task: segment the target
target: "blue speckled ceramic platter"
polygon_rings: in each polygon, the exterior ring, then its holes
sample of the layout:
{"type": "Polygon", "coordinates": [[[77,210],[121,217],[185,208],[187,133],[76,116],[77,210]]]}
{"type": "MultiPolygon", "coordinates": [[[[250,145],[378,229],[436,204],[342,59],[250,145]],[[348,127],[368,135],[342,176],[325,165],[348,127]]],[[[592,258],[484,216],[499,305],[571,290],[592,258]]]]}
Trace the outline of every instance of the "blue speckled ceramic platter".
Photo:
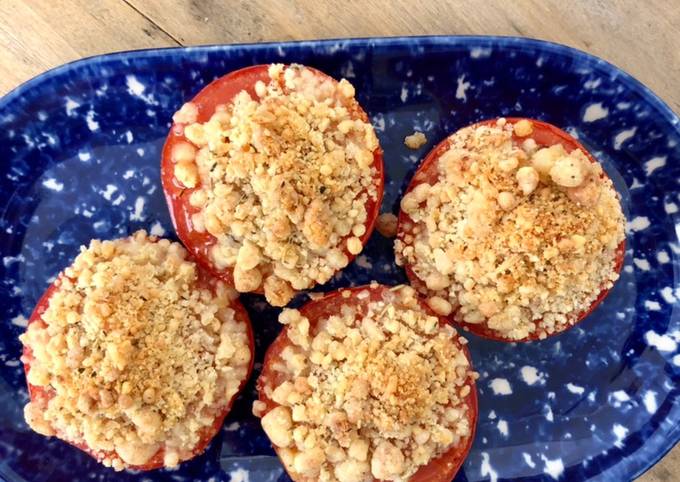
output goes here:
{"type": "MultiPolygon", "coordinates": [[[[90,58],[49,71],[0,99],[0,281],[0,477],[10,481],[179,481],[200,480],[245,482],[288,480],[250,410],[255,388],[252,380],[206,453],[175,471],[158,471],[148,474],[114,473],[62,442],[32,433],[21,418],[27,397],[17,338],[40,294],[90,238],[115,238],[145,227],[153,234],[174,236],[160,186],[159,153],[174,111],[213,79],[235,69],[257,63],[300,62],[352,81],[384,147],[387,179],[383,211],[396,211],[401,193],[423,155],[450,132],[483,118],[526,115],[556,124],[579,138],[602,162],[622,196],[627,219],[628,250],[621,278],[604,303],[575,329],[545,341],[506,345],[469,336],[474,365],[479,372],[480,418],[474,446],[456,481],[629,480],[650,467],[680,439],[680,243],[680,185],[680,127],[678,118],[644,86],[606,62],[562,46],[523,39],[480,37],[434,37],[223,46],[132,52],[90,58]],[[402,138],[416,129],[426,132],[428,144],[416,152],[406,149],[402,138]]],[[[391,242],[375,233],[363,254],[325,289],[377,280],[391,285],[406,280],[394,263],[391,242]]],[[[243,297],[253,319],[259,361],[278,330],[274,312],[257,296],[243,297]]]]}

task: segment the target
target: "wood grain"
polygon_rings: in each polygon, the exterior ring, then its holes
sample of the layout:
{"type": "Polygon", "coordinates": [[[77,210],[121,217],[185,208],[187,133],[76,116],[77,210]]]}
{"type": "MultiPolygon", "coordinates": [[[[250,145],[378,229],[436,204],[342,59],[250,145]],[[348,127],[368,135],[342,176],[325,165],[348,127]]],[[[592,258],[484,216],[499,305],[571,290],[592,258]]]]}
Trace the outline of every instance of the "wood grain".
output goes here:
{"type": "Polygon", "coordinates": [[[0,0],[0,94],[4,94],[20,83],[46,70],[70,61],[89,56],[113,51],[178,45],[172,38],[121,0],[98,0],[93,2],[86,0],[63,1],[35,0],[28,1],[0,0]]]}
{"type": "MultiPolygon", "coordinates": [[[[216,43],[232,43],[325,38],[438,34],[478,34],[526,36],[559,42],[598,55],[629,72],[653,90],[676,111],[680,111],[680,2],[676,0],[648,0],[641,2],[630,0],[514,0],[422,0],[418,1],[396,0],[275,0],[256,2],[249,0],[94,0],[0,0],[0,94],[4,94],[20,83],[48,69],[69,61],[106,52],[154,47],[216,43]]],[[[644,482],[672,482],[680,480],[680,448],[676,448],[638,481],[644,482]]]]}

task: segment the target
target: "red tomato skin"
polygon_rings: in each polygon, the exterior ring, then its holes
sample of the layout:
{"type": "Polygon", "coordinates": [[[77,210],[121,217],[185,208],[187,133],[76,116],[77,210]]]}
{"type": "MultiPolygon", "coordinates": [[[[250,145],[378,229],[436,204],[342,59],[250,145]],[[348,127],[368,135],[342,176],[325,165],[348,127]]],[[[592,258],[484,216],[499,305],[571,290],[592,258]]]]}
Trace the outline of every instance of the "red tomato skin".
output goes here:
{"type": "MultiPolygon", "coordinates": [[[[593,164],[598,162],[586,148],[575,138],[556,126],[539,120],[527,119],[532,122],[534,130],[531,135],[524,137],[519,137],[513,134],[513,140],[534,139],[539,146],[548,146],[560,143],[569,153],[575,149],[581,149],[593,164]]],[[[450,147],[448,138],[442,141],[429,152],[419,167],[404,194],[409,192],[422,182],[435,182],[437,175],[433,169],[437,160],[450,147]]],[[[540,340],[539,335],[536,331],[521,339],[513,339],[501,336],[493,330],[488,328],[485,323],[472,324],[454,320],[455,313],[449,316],[453,324],[476,335],[496,341],[507,342],[522,342],[540,340]]],[[[547,336],[547,338],[558,335],[575,326],[597,308],[608,294],[611,288],[604,288],[588,308],[577,315],[576,322],[565,329],[547,336]]],[[[404,268],[410,283],[422,293],[426,292],[425,284],[416,274],[410,266],[405,264],[404,268]]],[[[623,265],[625,253],[625,238],[616,249],[614,270],[619,274],[623,265]]],[[[401,209],[398,218],[398,233],[404,232],[403,226],[408,223],[414,224],[411,218],[401,209]]],[[[496,124],[497,119],[490,119],[473,124],[468,127],[491,126],[496,124]]],[[[513,124],[526,118],[511,118],[506,118],[507,122],[513,124]]],[[[534,322],[538,327],[540,320],[534,322]]],[[[602,176],[607,176],[605,172],[602,176]]]]}
{"type": "MultiPolygon", "coordinates": [[[[464,448],[453,447],[449,450],[419,469],[409,480],[409,482],[450,482],[459,470],[471,448],[474,441],[478,416],[478,402],[475,381],[468,379],[466,384],[470,386],[470,393],[467,397],[466,403],[472,415],[471,432],[467,439],[464,448]]],[[[310,320],[310,333],[314,331],[315,324],[320,317],[335,313],[333,307],[338,304],[345,304],[357,299],[354,295],[361,291],[368,289],[371,297],[355,302],[359,304],[381,299],[382,293],[391,288],[383,285],[373,286],[367,285],[334,291],[320,298],[310,301],[300,309],[301,314],[310,320]],[[346,298],[342,297],[342,292],[349,292],[350,296],[346,298]]],[[[277,386],[287,378],[272,368],[280,353],[290,342],[285,325],[281,332],[268,349],[265,355],[262,371],[257,383],[259,400],[266,405],[262,416],[279,405],[265,394],[265,385],[277,386]]],[[[449,320],[436,314],[419,298],[420,307],[429,314],[438,318],[441,325],[450,324],[449,320]]],[[[289,476],[296,482],[311,482],[315,479],[303,477],[292,473],[286,468],[289,476]]],[[[472,363],[469,351],[466,345],[460,345],[471,367],[472,363]]],[[[278,456],[280,451],[277,447],[273,447],[278,456]]]]}
{"type": "MultiPolygon", "coordinates": [[[[179,142],[188,142],[183,134],[184,124],[173,124],[163,147],[161,159],[161,181],[173,224],[180,240],[200,263],[216,276],[233,286],[233,268],[217,269],[210,260],[209,249],[216,242],[216,238],[207,232],[200,233],[193,228],[191,216],[200,211],[189,204],[188,199],[192,192],[200,188],[200,184],[195,188],[184,188],[174,177],[174,164],[171,159],[172,148],[179,142]]],[[[241,90],[246,90],[251,96],[255,97],[254,86],[257,81],[269,82],[268,70],[269,64],[252,66],[237,70],[215,80],[198,93],[191,101],[198,106],[198,122],[205,122],[209,120],[218,105],[228,104],[241,90]]],[[[372,166],[378,171],[374,181],[378,197],[374,200],[369,199],[366,205],[367,217],[365,224],[366,232],[359,238],[365,247],[373,231],[379,213],[384,191],[384,171],[383,150],[379,147],[373,152],[374,160],[372,166]]],[[[365,111],[357,104],[356,117],[368,123],[369,119],[365,111]]],[[[350,253],[341,242],[343,251],[351,262],[357,256],[350,253]]],[[[319,76],[335,80],[319,70],[307,66],[319,76]]],[[[261,288],[255,292],[262,294],[261,288]]]]}
{"type": "MultiPolygon", "coordinates": [[[[215,436],[219,433],[225,418],[229,412],[233,403],[251,376],[254,362],[254,338],[251,324],[247,312],[239,300],[233,300],[231,306],[236,311],[236,318],[246,324],[247,333],[251,357],[247,374],[236,393],[225,405],[222,411],[215,420],[213,425],[204,429],[198,444],[192,451],[192,458],[203,453],[215,436]]],[[[27,323],[43,323],[42,315],[49,305],[50,298],[58,290],[58,282],[65,276],[61,273],[56,281],[49,286],[39,300],[27,323]]],[[[107,457],[115,456],[114,452],[97,451],[92,449],[85,444],[68,440],[63,436],[57,433],[56,437],[81,450],[99,461],[107,457]]],[[[164,467],[163,459],[164,453],[162,447],[146,464],[126,467],[133,470],[148,471],[164,467]]],[[[35,386],[27,382],[30,401],[49,400],[54,394],[42,387],[35,386]]],[[[27,377],[31,367],[32,352],[29,348],[24,346],[22,356],[24,363],[24,370],[27,377]]],[[[210,282],[215,278],[199,266],[198,284],[210,287],[210,282]]]]}

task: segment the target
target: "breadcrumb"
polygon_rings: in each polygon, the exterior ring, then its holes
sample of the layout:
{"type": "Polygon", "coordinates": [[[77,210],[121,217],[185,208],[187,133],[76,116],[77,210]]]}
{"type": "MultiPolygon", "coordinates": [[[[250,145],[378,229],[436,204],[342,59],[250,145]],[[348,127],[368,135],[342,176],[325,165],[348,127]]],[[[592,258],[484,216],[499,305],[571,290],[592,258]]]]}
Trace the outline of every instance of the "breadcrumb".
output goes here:
{"type": "Polygon", "coordinates": [[[427,143],[427,139],[424,133],[416,131],[412,134],[405,137],[404,140],[404,144],[409,148],[414,150],[418,149],[422,146],[427,143]]]}

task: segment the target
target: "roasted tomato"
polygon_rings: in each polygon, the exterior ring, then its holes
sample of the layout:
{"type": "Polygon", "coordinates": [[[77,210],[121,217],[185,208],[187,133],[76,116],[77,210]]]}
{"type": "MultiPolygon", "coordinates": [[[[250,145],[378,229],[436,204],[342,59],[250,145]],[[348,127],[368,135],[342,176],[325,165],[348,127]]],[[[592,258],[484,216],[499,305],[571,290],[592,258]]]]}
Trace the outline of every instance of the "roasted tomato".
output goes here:
{"type": "MultiPolygon", "coordinates": [[[[468,378],[465,383],[470,389],[464,401],[470,414],[470,432],[465,440],[419,468],[410,478],[408,482],[448,482],[452,480],[462,465],[473,443],[478,413],[477,395],[474,381],[468,378]]],[[[309,330],[310,335],[318,332],[317,323],[321,320],[339,314],[341,305],[359,307],[361,312],[370,302],[384,300],[384,295],[394,288],[382,285],[368,285],[366,286],[338,290],[308,302],[299,310],[301,315],[309,319],[310,323],[309,330]],[[358,293],[367,290],[371,295],[359,298],[358,293]]],[[[285,363],[281,358],[282,351],[293,344],[288,336],[288,327],[286,326],[268,349],[266,353],[261,374],[257,383],[259,401],[264,403],[264,408],[261,413],[262,416],[279,405],[266,394],[267,389],[278,386],[289,378],[275,367],[285,363]]],[[[472,366],[469,350],[456,339],[455,343],[465,355],[471,368],[472,366]]],[[[423,301],[418,300],[421,309],[429,315],[437,316],[423,301]]],[[[289,475],[297,482],[311,482],[311,479],[302,477],[289,471],[289,475]]],[[[448,323],[447,318],[439,317],[440,326],[448,323]]],[[[275,451],[279,452],[278,448],[274,446],[275,451]]]]}
{"type": "MultiPolygon", "coordinates": [[[[513,141],[523,141],[530,138],[534,140],[539,148],[557,144],[561,144],[568,153],[576,149],[581,149],[594,164],[598,162],[579,141],[561,129],[548,123],[531,119],[526,119],[531,121],[534,130],[529,136],[519,137],[513,134],[513,141]]],[[[432,149],[424,159],[416,171],[405,193],[412,191],[418,185],[424,183],[435,183],[437,179],[437,161],[449,148],[450,143],[448,137],[432,149]]],[[[493,330],[487,327],[486,323],[472,324],[459,321],[453,322],[464,329],[482,337],[498,341],[530,341],[539,339],[538,331],[534,331],[528,336],[522,339],[512,339],[503,337],[493,330]]],[[[577,315],[577,323],[589,315],[602,301],[607,295],[611,288],[606,288],[601,290],[591,306],[577,315]]],[[[425,284],[416,274],[411,266],[406,264],[404,268],[411,284],[423,293],[427,291],[425,284]]],[[[401,209],[398,218],[398,234],[402,237],[409,232],[404,226],[414,226],[415,222],[401,209]]],[[[616,248],[615,263],[615,271],[619,273],[623,265],[625,249],[625,240],[616,248]]],[[[471,125],[471,127],[482,126],[495,126],[498,119],[491,119],[471,125]]],[[[506,118],[508,123],[514,124],[524,118],[506,118]]],[[[534,323],[540,326],[540,319],[534,323]]],[[[563,331],[554,332],[555,336],[563,331]]]]}
{"type": "MultiPolygon", "coordinates": [[[[174,176],[174,163],[172,157],[173,150],[178,144],[189,142],[184,135],[185,124],[173,123],[162,152],[161,167],[161,178],[165,195],[176,232],[183,243],[199,262],[216,275],[233,285],[233,267],[228,267],[221,269],[214,264],[209,255],[209,248],[216,243],[216,238],[206,231],[199,232],[192,222],[192,215],[200,211],[189,203],[190,194],[201,187],[200,181],[195,188],[186,188],[174,176]]],[[[207,122],[215,112],[217,107],[229,104],[237,94],[244,90],[255,98],[255,85],[258,81],[269,82],[268,65],[256,65],[235,71],[215,80],[199,92],[190,102],[197,107],[197,122],[207,122]]],[[[380,210],[384,190],[383,151],[379,146],[373,152],[373,165],[376,172],[374,180],[378,195],[376,200],[369,198],[365,206],[367,215],[364,225],[366,230],[359,238],[364,246],[370,237],[380,210]]],[[[368,115],[358,104],[351,114],[353,118],[368,122],[368,115]]],[[[345,241],[353,234],[349,233],[339,244],[351,262],[356,255],[348,252],[345,241]]],[[[307,67],[321,78],[337,83],[334,79],[320,71],[307,67]]],[[[262,286],[255,292],[262,293],[262,286]]]]}
{"type": "MultiPolygon", "coordinates": [[[[214,437],[218,434],[233,403],[248,380],[252,371],[254,359],[254,339],[251,325],[248,314],[238,299],[231,301],[231,307],[235,312],[235,318],[246,325],[250,351],[250,361],[248,371],[246,376],[240,385],[237,393],[230,400],[224,400],[224,405],[221,411],[210,426],[203,429],[198,443],[192,450],[192,458],[203,453],[214,437]]],[[[39,323],[44,324],[42,317],[49,305],[51,296],[59,289],[58,280],[63,279],[65,275],[61,274],[56,282],[50,285],[40,299],[30,317],[28,324],[39,323]]],[[[27,382],[29,394],[31,402],[38,402],[38,405],[43,405],[54,396],[54,391],[49,388],[35,386],[27,382]]],[[[55,436],[80,449],[99,461],[116,454],[91,449],[83,442],[77,442],[70,440],[62,434],[58,433],[55,436]]],[[[127,466],[127,468],[144,471],[152,470],[164,467],[164,450],[162,447],[146,464],[135,466],[127,466]]],[[[197,289],[205,288],[214,292],[216,278],[198,264],[198,278],[196,284],[197,289]]],[[[30,371],[33,355],[30,347],[24,347],[22,357],[26,377],[30,371]]]]}

